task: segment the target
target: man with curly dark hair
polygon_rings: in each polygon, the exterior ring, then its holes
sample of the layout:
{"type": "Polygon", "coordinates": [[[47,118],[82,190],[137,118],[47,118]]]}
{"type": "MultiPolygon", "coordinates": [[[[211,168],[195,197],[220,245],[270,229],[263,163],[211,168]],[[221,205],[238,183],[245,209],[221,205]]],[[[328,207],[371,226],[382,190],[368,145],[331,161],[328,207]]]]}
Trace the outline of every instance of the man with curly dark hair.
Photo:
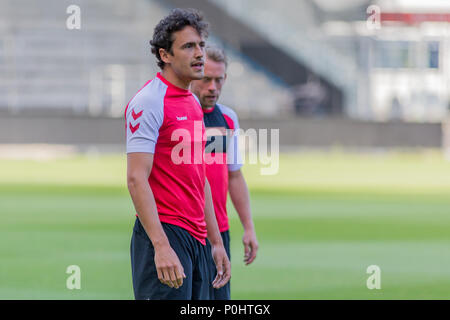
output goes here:
{"type": "Polygon", "coordinates": [[[210,277],[207,259],[212,253],[217,269],[217,274],[211,284],[216,288],[222,287],[230,280],[230,263],[225,250],[215,217],[210,187],[206,178],[203,154],[206,141],[202,110],[198,100],[189,90],[191,80],[203,78],[205,41],[208,25],[198,11],[191,9],[174,9],[170,14],[159,22],[150,43],[161,70],[153,80],[148,81],[128,104],[125,111],[127,150],[127,178],[128,188],[137,213],[130,248],[134,294],[136,299],[209,299],[210,277]],[[212,245],[211,253],[206,251],[206,237],[212,245]]]}
{"type": "Polygon", "coordinates": [[[208,35],[208,23],[204,21],[199,11],[192,9],[177,9],[172,10],[171,14],[161,21],[155,28],[153,38],[150,42],[151,47],[151,51],[156,57],[158,61],[158,65],[163,71],[165,64],[161,57],[160,50],[161,48],[173,55],[173,50],[172,46],[174,41],[173,33],[182,29],[186,26],[194,28],[201,37],[206,38],[208,35]]]}

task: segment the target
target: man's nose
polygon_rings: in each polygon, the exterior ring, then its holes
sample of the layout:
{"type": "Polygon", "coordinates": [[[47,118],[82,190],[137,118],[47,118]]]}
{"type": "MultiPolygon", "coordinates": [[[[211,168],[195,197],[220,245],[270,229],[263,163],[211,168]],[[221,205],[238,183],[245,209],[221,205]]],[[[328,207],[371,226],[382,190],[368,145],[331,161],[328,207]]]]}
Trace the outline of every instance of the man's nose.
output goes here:
{"type": "Polygon", "coordinates": [[[201,45],[196,45],[195,57],[198,59],[198,58],[202,58],[204,54],[204,51],[203,47],[199,46],[201,45]]]}
{"type": "Polygon", "coordinates": [[[212,92],[215,92],[217,88],[217,87],[214,80],[211,80],[208,85],[208,88],[207,89],[212,92]]]}

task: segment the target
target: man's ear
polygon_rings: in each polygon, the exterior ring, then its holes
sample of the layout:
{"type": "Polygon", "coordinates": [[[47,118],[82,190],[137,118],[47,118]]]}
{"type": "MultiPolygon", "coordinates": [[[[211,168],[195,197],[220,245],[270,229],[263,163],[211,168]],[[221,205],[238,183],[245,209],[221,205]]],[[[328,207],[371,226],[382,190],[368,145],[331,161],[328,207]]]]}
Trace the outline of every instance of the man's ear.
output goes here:
{"type": "Polygon", "coordinates": [[[224,76],[224,82],[227,78],[227,73],[225,73],[224,76]]]}
{"type": "Polygon", "coordinates": [[[159,52],[160,56],[162,61],[167,64],[170,64],[171,62],[170,56],[171,56],[165,49],[161,48],[160,47],[159,52]]]}

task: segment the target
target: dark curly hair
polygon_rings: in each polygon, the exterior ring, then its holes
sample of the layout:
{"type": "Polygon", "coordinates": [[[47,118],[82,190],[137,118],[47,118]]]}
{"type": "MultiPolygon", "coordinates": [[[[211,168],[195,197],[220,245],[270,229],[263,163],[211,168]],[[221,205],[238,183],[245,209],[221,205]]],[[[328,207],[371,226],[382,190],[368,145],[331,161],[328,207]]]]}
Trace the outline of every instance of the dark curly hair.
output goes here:
{"type": "Polygon", "coordinates": [[[173,40],[172,35],[175,32],[182,30],[185,26],[190,26],[196,29],[199,34],[204,37],[208,37],[208,31],[209,23],[203,20],[203,14],[199,11],[195,9],[183,9],[177,8],[172,10],[170,14],[161,20],[157,25],[154,30],[153,38],[150,42],[151,47],[151,51],[156,57],[158,61],[158,65],[162,70],[165,65],[161,58],[159,51],[161,48],[172,54],[173,54],[172,49],[173,40]]]}

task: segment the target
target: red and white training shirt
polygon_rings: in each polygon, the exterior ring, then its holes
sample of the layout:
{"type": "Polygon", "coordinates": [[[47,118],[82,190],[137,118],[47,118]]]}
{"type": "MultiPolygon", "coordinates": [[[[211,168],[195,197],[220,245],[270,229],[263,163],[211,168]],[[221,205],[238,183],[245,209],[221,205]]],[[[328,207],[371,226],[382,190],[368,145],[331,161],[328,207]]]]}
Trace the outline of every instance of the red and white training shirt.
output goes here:
{"type": "Polygon", "coordinates": [[[204,120],[207,132],[211,132],[214,128],[214,133],[208,135],[208,139],[205,152],[207,178],[210,184],[213,200],[214,208],[220,233],[229,230],[229,225],[227,212],[228,176],[229,171],[238,171],[242,166],[242,158],[238,147],[239,125],[238,118],[235,112],[230,108],[221,104],[217,104],[209,110],[203,110],[204,114],[204,120]]]}
{"type": "Polygon", "coordinates": [[[143,87],[128,104],[125,112],[126,130],[126,153],[143,152],[154,154],[153,166],[148,181],[154,195],[159,216],[161,222],[172,224],[183,228],[204,245],[207,234],[206,224],[204,216],[204,207],[205,199],[204,190],[206,173],[203,155],[206,142],[202,108],[197,99],[190,91],[177,87],[166,80],[159,72],[154,79],[147,82],[143,87]],[[180,156],[186,161],[180,161],[180,156]]]}

